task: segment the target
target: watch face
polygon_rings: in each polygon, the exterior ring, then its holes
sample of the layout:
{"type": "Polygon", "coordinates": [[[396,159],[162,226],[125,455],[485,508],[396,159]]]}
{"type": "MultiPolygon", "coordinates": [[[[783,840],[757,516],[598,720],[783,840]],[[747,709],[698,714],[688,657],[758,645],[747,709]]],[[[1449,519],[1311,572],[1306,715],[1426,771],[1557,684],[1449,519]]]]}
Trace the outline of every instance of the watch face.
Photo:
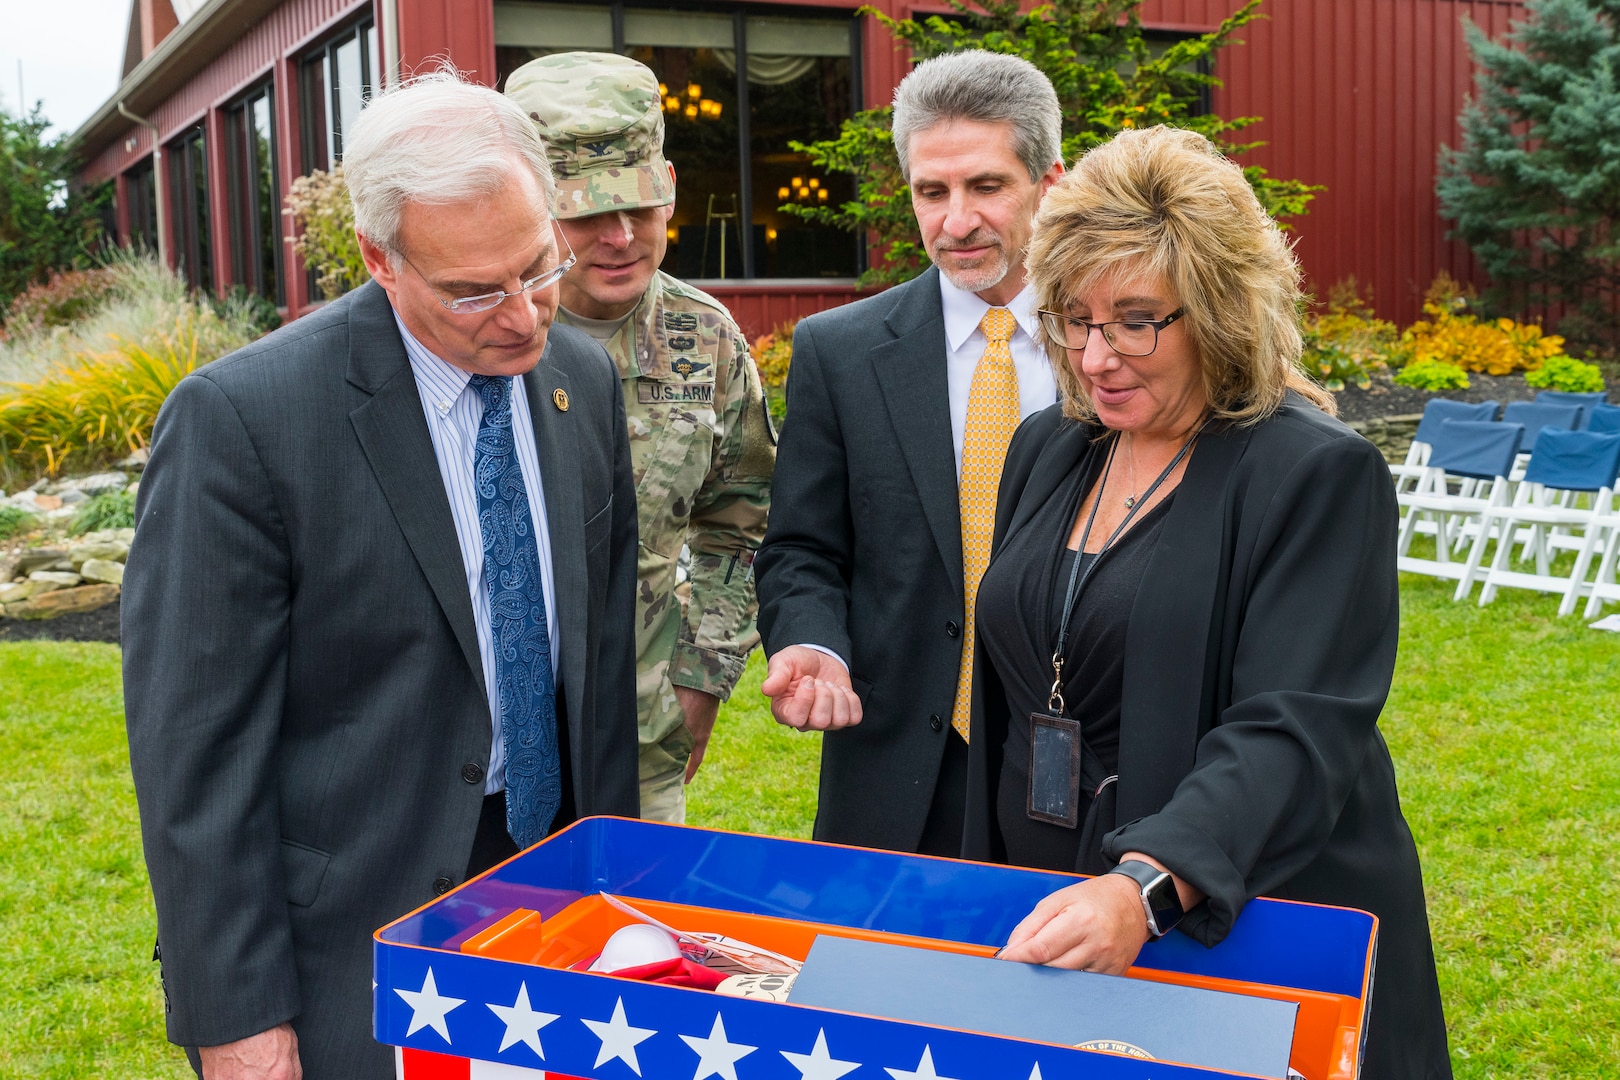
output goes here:
{"type": "Polygon", "coordinates": [[[1151,916],[1152,930],[1162,936],[1175,926],[1182,916],[1183,910],[1173,880],[1169,874],[1162,874],[1143,889],[1143,901],[1151,916]]]}

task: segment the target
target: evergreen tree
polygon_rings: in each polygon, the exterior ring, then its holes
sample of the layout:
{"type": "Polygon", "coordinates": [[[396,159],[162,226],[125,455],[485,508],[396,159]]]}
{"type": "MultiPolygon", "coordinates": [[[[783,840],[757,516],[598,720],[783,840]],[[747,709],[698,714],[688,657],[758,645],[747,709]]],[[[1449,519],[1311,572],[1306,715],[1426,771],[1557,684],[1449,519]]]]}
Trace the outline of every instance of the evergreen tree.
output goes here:
{"type": "MultiPolygon", "coordinates": [[[[863,7],[909,49],[914,62],[957,50],[978,49],[1021,56],[1046,74],[1053,84],[1063,113],[1063,155],[1066,163],[1125,128],[1169,124],[1201,132],[1232,156],[1264,144],[1232,142],[1230,135],[1258,121],[1256,116],[1229,120],[1196,110],[1204,92],[1221,84],[1208,70],[1210,59],[1239,28],[1258,17],[1259,0],[1249,0],[1211,33],[1179,40],[1157,52],[1142,31],[1139,15],[1142,0],[1057,0],[1023,13],[1017,0],[949,0],[956,17],[896,20],[870,7],[863,7]]],[[[782,211],[821,224],[872,235],[883,260],[861,277],[862,285],[896,283],[913,277],[928,265],[891,138],[891,108],[887,107],[860,112],[844,123],[838,139],[793,146],[824,171],[853,174],[857,198],[839,207],[784,205],[782,211]]],[[[1257,165],[1244,170],[1263,205],[1278,219],[1301,214],[1318,188],[1298,181],[1272,179],[1257,165]]]]}
{"type": "Polygon", "coordinates": [[[1476,92],[1461,111],[1462,149],[1442,148],[1437,189],[1442,214],[1457,224],[1452,234],[1466,242],[1492,276],[1487,302],[1514,314],[1533,304],[1562,303],[1569,306],[1561,327],[1565,335],[1591,344],[1620,345],[1620,313],[1616,304],[1620,278],[1620,240],[1613,231],[1620,204],[1620,0],[1528,0],[1526,21],[1515,24],[1501,42],[1491,40],[1471,22],[1464,28],[1477,65],[1476,92]]]}
{"type": "Polygon", "coordinates": [[[38,105],[26,118],[0,110],[0,322],[12,299],[35,283],[45,281],[51,270],[88,266],[103,234],[98,213],[110,193],[106,188],[87,193],[68,186],[74,165],[66,137],[51,139],[45,135],[50,125],[38,105]]]}

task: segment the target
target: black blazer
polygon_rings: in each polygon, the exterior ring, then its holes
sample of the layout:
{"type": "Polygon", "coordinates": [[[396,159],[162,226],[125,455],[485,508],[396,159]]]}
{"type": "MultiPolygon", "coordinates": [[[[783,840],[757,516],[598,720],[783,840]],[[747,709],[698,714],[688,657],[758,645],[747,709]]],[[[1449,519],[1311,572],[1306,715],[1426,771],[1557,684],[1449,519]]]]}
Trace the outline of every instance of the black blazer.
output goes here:
{"type": "MultiPolygon", "coordinates": [[[[123,593],[126,713],[145,852],[156,900],[171,1040],[188,1046],[221,1044],[293,1020],[307,1077],[392,1077],[392,1053],[372,1040],[371,932],[463,880],[483,799],[492,729],[465,571],[416,385],[385,292],[373,283],[184,379],[159,413],[123,593]]],[[[525,379],[541,466],[556,589],[560,695],[567,713],[571,784],[579,813],[638,813],[632,634],[637,522],[618,374],[597,344],[554,325],[542,360],[525,379]],[[553,404],[554,389],[568,393],[568,412],[553,404]]]]}
{"type": "Polygon", "coordinates": [[[768,529],[755,563],[761,635],[768,655],[790,645],[813,643],[832,649],[847,662],[864,711],[860,725],[824,736],[815,838],[897,850],[916,850],[921,839],[946,745],[961,653],[961,625],[964,609],[958,487],[950,420],[945,338],[937,269],[879,295],[803,319],[795,330],[786,419],[780,439],[768,529]]]}
{"type": "MultiPolygon", "coordinates": [[[[1210,897],[1185,917],[1180,929],[1208,946],[1222,941],[1247,899],[1263,895],[1366,908],[1381,917],[1380,943],[1365,1075],[1382,1079],[1451,1075],[1416,848],[1400,810],[1390,754],[1375,724],[1391,683],[1397,648],[1399,610],[1395,553],[1396,507],[1387,467],[1374,446],[1292,393],[1277,414],[1254,426],[1204,434],[1196,445],[1135,600],[1126,641],[1119,755],[1117,829],[1104,840],[1109,859],[1135,849],[1156,857],[1210,897]]],[[[1010,447],[998,503],[997,542],[1017,531],[1093,448],[1098,430],[1063,419],[1057,406],[1025,422],[1010,447]]],[[[998,678],[981,648],[978,660],[964,857],[1001,859],[994,790],[1010,717],[998,678]]]]}

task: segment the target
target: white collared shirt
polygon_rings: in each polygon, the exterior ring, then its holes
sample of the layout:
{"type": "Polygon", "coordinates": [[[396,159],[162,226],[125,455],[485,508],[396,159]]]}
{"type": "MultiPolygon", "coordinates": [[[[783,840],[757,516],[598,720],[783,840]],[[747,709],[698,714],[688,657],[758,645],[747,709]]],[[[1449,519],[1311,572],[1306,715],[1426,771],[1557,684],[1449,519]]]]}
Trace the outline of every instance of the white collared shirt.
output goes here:
{"type": "MultiPolygon", "coordinates": [[[[976,294],[956,287],[941,273],[939,277],[947,351],[947,375],[953,443],[958,478],[961,472],[962,452],[972,378],[987,343],[979,324],[991,306],[976,294]]],[[[1006,305],[1018,325],[1009,342],[1019,386],[1021,419],[1057,402],[1056,380],[1041,340],[1033,286],[1029,283],[1006,305]]]]}
{"type": "MultiPolygon", "coordinates": [[[[394,314],[415,379],[456,530],[474,617],[491,718],[492,745],[484,790],[489,795],[504,789],[504,745],[500,730],[498,688],[494,678],[495,661],[474,468],[476,437],[484,412],[482,397],[469,385],[471,373],[438,358],[415,338],[394,314]]],[[[522,377],[513,377],[510,396],[515,447],[530,506],[543,583],[553,673],[560,672],[554,578],[540,467],[526,392],[522,377]]]]}

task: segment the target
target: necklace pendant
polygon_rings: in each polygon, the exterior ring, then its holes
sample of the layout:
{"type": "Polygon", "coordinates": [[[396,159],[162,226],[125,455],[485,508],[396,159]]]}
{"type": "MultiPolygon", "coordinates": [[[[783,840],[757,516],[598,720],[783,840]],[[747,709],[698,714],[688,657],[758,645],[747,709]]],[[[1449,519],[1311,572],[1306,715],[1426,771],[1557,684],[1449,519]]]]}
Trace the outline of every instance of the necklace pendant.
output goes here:
{"type": "Polygon", "coordinates": [[[1137,497],[1133,494],[1128,496],[1124,500],[1124,504],[1127,509],[1133,509],[1135,505],[1137,497]]]}

